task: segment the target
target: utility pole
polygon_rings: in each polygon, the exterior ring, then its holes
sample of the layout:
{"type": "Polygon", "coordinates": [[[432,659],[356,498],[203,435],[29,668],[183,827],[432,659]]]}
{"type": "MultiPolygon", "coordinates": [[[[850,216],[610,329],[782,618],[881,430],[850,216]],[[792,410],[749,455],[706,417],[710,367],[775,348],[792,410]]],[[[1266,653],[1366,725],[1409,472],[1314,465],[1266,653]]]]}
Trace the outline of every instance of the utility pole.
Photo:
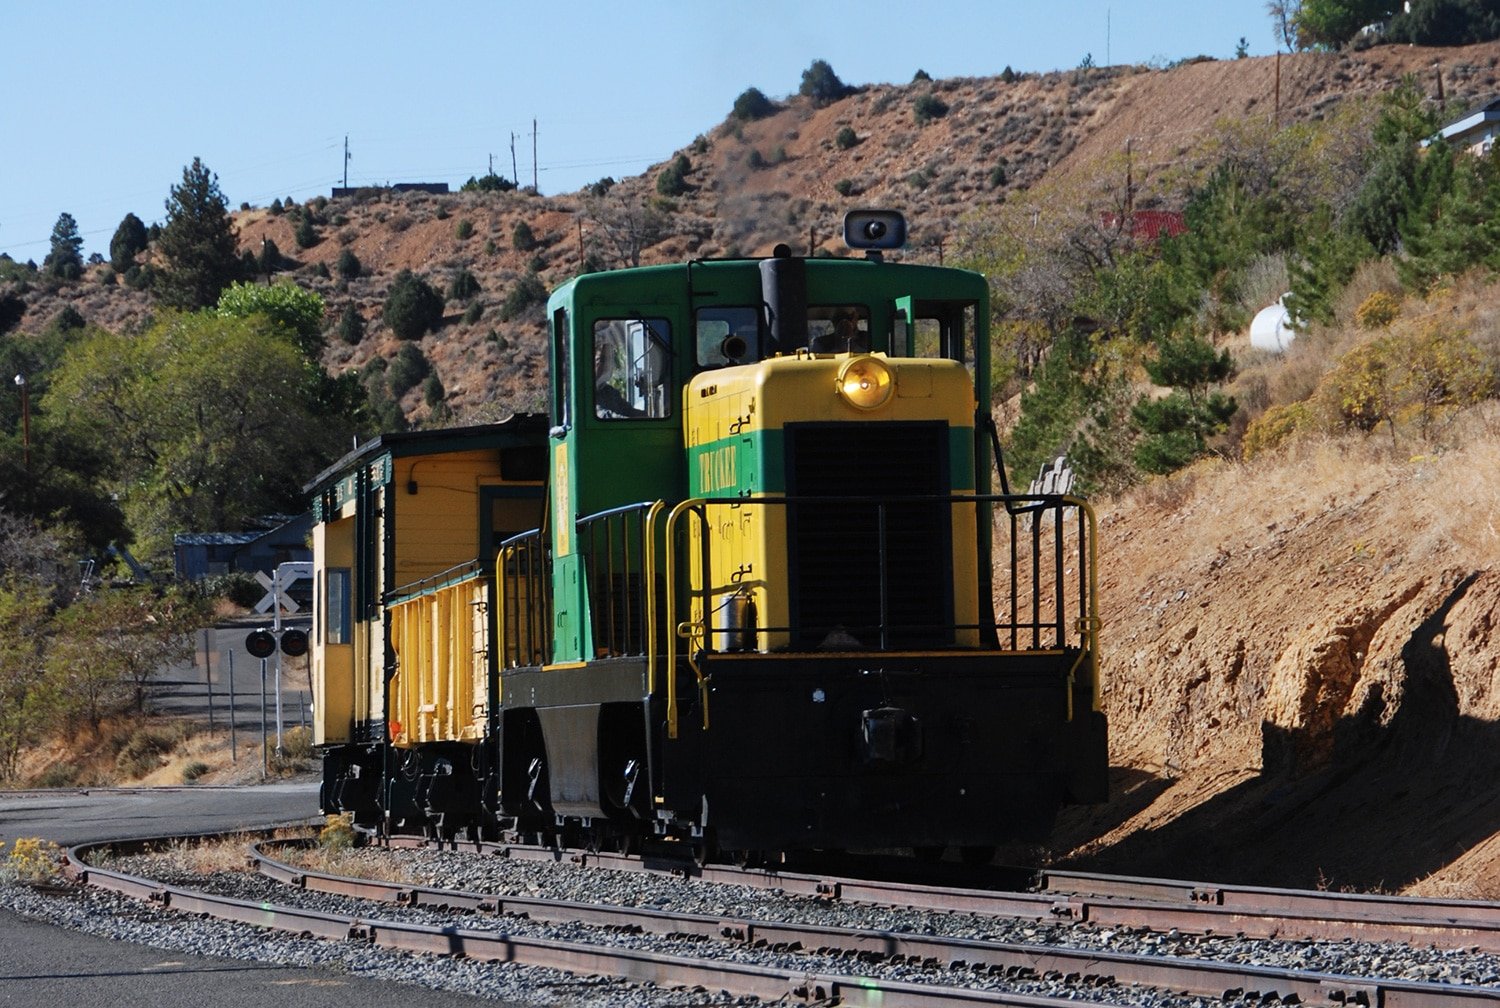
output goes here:
{"type": "Polygon", "coordinates": [[[488,157],[488,176],[492,177],[494,175],[493,168],[493,155],[491,152],[488,157]]]}
{"type": "Polygon", "coordinates": [[[516,135],[513,131],[510,136],[510,150],[512,158],[513,172],[512,179],[519,187],[519,177],[516,158],[516,151],[515,147],[516,135]]]}
{"type": "Polygon", "coordinates": [[[538,172],[537,165],[537,121],[533,118],[533,128],[532,132],[533,148],[533,190],[539,194],[538,172]]]}
{"type": "Polygon", "coordinates": [[[347,134],[344,139],[344,152],[343,159],[344,163],[343,176],[343,188],[348,189],[348,166],[351,156],[349,149],[347,134]]]}
{"type": "Polygon", "coordinates": [[[1127,217],[1133,214],[1133,167],[1132,138],[1127,137],[1125,150],[1127,164],[1125,202],[1125,210],[1127,217]]]}
{"type": "Polygon", "coordinates": [[[1275,67],[1275,83],[1273,107],[1273,127],[1279,129],[1279,108],[1281,76],[1281,54],[1279,49],[1276,54],[1275,67]]]}

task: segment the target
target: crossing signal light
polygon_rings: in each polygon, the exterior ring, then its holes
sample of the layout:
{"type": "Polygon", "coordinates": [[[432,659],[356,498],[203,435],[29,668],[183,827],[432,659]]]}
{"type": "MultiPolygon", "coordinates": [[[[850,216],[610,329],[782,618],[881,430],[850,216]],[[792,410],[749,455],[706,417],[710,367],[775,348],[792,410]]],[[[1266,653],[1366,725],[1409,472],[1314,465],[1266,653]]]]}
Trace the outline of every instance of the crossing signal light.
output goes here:
{"type": "Polygon", "coordinates": [[[276,639],[270,631],[263,629],[253,631],[247,636],[245,645],[247,650],[252,657],[266,659],[276,652],[276,639]]]}
{"type": "Polygon", "coordinates": [[[294,628],[285,630],[281,636],[280,645],[282,653],[289,657],[300,657],[306,654],[308,650],[308,635],[304,630],[294,628]]]}

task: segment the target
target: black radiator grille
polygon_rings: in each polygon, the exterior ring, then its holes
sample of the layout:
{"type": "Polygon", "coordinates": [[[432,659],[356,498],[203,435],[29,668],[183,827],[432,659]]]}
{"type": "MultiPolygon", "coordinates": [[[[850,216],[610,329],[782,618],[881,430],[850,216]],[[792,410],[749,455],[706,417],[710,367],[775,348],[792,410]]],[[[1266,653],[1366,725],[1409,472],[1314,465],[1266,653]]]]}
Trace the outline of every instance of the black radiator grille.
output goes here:
{"type": "Polygon", "coordinates": [[[855,502],[793,504],[788,514],[790,604],[797,647],[852,646],[902,648],[939,646],[952,643],[951,507],[935,503],[891,503],[892,498],[923,495],[949,496],[948,425],[935,423],[796,424],[785,427],[788,495],[793,498],[826,497],[866,498],[855,502]]]}

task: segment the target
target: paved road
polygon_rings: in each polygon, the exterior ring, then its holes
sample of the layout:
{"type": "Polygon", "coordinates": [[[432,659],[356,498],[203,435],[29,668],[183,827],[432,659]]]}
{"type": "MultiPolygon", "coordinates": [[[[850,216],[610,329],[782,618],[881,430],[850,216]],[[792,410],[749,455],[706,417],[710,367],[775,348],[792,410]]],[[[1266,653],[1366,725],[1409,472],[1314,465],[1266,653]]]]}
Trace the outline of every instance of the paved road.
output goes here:
{"type": "MultiPolygon", "coordinates": [[[[67,1006],[71,1008],[113,1008],[138,1004],[161,1008],[350,1008],[410,1008],[414,1005],[437,1008],[496,1008],[499,1002],[325,971],[191,955],[101,939],[21,917],[0,906],[0,1006],[67,1006]]],[[[0,795],[0,835],[7,840],[35,835],[64,844],[166,833],[254,827],[304,820],[316,812],[317,783],[307,781],[238,788],[56,790],[0,795]]]]}
{"type": "Polygon", "coordinates": [[[68,846],[85,841],[153,836],[179,832],[210,832],[311,820],[318,815],[318,782],[313,780],[275,783],[252,787],[206,787],[55,790],[0,794],[0,838],[41,837],[68,846]]]}
{"type": "MultiPolygon", "coordinates": [[[[271,616],[253,618],[247,617],[216,625],[195,635],[193,654],[188,660],[164,666],[156,675],[150,708],[156,712],[190,717],[221,729],[227,727],[231,711],[242,739],[258,741],[263,707],[274,727],[277,655],[263,662],[250,656],[244,643],[254,629],[271,629],[271,616]]],[[[307,656],[295,658],[280,655],[283,726],[288,728],[308,722],[311,688],[307,656]]],[[[295,628],[310,632],[311,619],[306,614],[283,615],[283,629],[295,628]]]]}

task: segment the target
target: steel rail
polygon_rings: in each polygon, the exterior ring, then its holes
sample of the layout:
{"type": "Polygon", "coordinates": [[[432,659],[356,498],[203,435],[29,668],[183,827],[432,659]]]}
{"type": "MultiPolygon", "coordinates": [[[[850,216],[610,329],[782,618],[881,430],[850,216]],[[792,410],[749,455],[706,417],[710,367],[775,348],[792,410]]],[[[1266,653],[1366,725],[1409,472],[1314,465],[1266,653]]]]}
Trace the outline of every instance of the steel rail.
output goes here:
{"type": "Polygon", "coordinates": [[[964,1008],[968,1006],[1001,1006],[1005,1008],[1073,1008],[1077,999],[911,983],[866,976],[824,974],[731,962],[721,962],[613,946],[515,936],[499,932],[423,925],[321,912],[263,902],[222,897],[86,863],[89,855],[112,846],[106,842],[71,847],[64,873],[77,882],[175,910],[296,934],[414,953],[461,956],[477,960],[549,968],[582,975],[599,975],[671,988],[696,987],[763,999],[847,1005],[856,1008],[964,1008]]]}
{"type": "Polygon", "coordinates": [[[1329,891],[1314,891],[1049,870],[1037,870],[1034,887],[1045,892],[1116,899],[1129,899],[1167,904],[1178,903],[1223,907],[1245,913],[1334,913],[1341,917],[1430,922],[1441,925],[1463,922],[1477,926],[1500,929],[1500,902],[1431,898],[1329,891]]]}
{"type": "Polygon", "coordinates": [[[1248,990],[1263,998],[1296,999],[1302,1003],[1430,1006],[1500,1003],[1499,991],[1215,962],[1210,960],[1114,953],[1104,951],[689,914],[650,909],[491,894],[355,878],[310,870],[273,859],[264,849],[271,846],[300,846],[298,841],[269,841],[253,844],[251,856],[261,874],[280,882],[305,889],[403,905],[522,916],[542,922],[574,923],[667,935],[686,935],[790,951],[853,954],[862,959],[980,969],[1019,980],[1054,975],[1078,977],[1085,982],[1143,986],[1214,997],[1248,990]]]}
{"type": "MultiPolygon", "coordinates": [[[[561,861],[631,871],[660,871],[710,882],[778,889],[796,895],[875,905],[971,913],[1031,921],[1087,922],[1103,926],[1132,927],[1268,939],[1338,940],[1348,938],[1373,942],[1424,943],[1500,954],[1500,904],[1225,886],[1176,881],[1058,872],[1037,872],[1038,892],[1019,892],[816,875],[712,865],[697,867],[690,861],[495,843],[438,845],[516,859],[561,861]]],[[[393,838],[391,846],[427,846],[427,840],[393,838]]]]}

